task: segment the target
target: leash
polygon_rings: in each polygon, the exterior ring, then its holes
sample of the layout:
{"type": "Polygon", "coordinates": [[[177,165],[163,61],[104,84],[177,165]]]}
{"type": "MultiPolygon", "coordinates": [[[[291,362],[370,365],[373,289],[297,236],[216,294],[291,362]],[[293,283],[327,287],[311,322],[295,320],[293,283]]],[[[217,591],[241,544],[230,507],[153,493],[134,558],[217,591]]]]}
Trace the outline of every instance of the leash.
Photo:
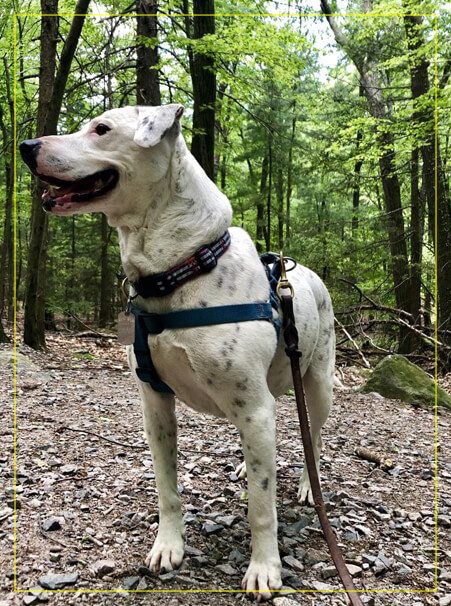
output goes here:
{"type": "Polygon", "coordinates": [[[280,279],[277,286],[277,293],[280,298],[283,318],[282,330],[286,346],[285,351],[290,360],[297,407],[305,458],[315,507],[331,556],[352,606],[364,606],[354,585],[326,513],[314,457],[311,439],[308,415],[306,407],[300,364],[301,353],[298,348],[298,333],[296,328],[293,307],[294,290],[286,276],[285,262],[281,251],[280,256],[280,279]]]}

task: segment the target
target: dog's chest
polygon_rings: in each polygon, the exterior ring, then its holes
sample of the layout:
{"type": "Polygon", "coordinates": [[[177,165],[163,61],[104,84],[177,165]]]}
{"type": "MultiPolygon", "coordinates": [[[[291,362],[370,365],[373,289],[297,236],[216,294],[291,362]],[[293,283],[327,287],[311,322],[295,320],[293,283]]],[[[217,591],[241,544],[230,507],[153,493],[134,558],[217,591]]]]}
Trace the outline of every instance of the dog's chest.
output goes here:
{"type": "Polygon", "coordinates": [[[159,375],[173,390],[178,398],[195,410],[219,416],[224,416],[223,412],[218,408],[209,390],[205,388],[209,384],[205,380],[205,373],[210,374],[214,372],[215,365],[210,356],[205,356],[200,366],[199,361],[199,354],[195,355],[194,346],[190,344],[189,331],[183,331],[188,334],[188,339],[183,339],[180,334],[173,331],[166,331],[161,335],[151,337],[149,344],[153,362],[159,375]]]}

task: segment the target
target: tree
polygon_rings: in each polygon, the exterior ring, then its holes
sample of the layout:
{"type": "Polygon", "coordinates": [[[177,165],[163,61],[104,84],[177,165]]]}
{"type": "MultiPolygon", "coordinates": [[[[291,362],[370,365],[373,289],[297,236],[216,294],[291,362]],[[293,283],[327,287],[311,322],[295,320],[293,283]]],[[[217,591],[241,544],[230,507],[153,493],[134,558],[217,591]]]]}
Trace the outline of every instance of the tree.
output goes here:
{"type": "MultiPolygon", "coordinates": [[[[201,41],[204,37],[215,33],[214,0],[193,0],[193,19],[186,17],[187,33],[192,42],[188,48],[188,53],[193,95],[193,133],[191,145],[191,152],[203,168],[210,179],[215,180],[214,154],[215,142],[215,115],[216,93],[216,80],[214,53],[200,50],[195,41],[201,41]]],[[[188,0],[184,0],[184,13],[188,13],[188,0]]]]}
{"type": "MultiPolygon", "coordinates": [[[[58,36],[58,17],[52,15],[58,14],[58,0],[41,0],[41,20],[40,81],[36,128],[36,137],[55,134],[67,80],[90,0],[78,0],[75,11],[78,16],[74,16],[70,30],[63,47],[59,64],[56,72],[56,55],[58,36]]],[[[25,299],[24,340],[26,344],[35,349],[45,349],[45,305],[46,269],[48,216],[42,211],[41,202],[42,189],[37,179],[33,181],[31,231],[28,258],[27,282],[25,299]]]]}

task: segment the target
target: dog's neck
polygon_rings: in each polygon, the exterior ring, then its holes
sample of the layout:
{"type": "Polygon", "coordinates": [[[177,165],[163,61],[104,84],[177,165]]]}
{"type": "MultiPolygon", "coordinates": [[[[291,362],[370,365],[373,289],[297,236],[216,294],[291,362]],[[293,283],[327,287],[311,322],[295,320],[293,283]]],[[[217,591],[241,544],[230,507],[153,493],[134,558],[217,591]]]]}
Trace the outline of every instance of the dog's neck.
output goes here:
{"type": "Polygon", "coordinates": [[[175,142],[167,173],[159,182],[154,184],[150,192],[146,194],[147,202],[141,215],[134,215],[132,221],[118,226],[122,265],[129,280],[135,281],[140,277],[165,271],[191,255],[198,248],[219,238],[231,224],[232,210],[228,200],[208,177],[188,150],[183,138],[179,136],[175,142]]]}

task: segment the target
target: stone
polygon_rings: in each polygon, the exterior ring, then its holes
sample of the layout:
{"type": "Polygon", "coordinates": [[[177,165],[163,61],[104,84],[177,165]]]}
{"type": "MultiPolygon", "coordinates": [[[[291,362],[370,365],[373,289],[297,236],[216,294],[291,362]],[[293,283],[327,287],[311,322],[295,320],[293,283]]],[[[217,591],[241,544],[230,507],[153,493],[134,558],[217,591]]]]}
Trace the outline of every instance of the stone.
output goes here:
{"type": "Polygon", "coordinates": [[[39,578],[38,582],[43,588],[48,589],[59,589],[63,588],[68,585],[74,585],[78,579],[78,575],[77,571],[72,573],[62,573],[64,574],[49,573],[39,578]]]}
{"type": "Polygon", "coordinates": [[[300,531],[310,525],[311,521],[310,516],[302,515],[297,521],[288,525],[284,529],[283,534],[289,537],[293,537],[298,535],[300,531]]]}
{"type": "Polygon", "coordinates": [[[226,564],[221,564],[216,566],[215,568],[227,575],[234,575],[238,574],[238,571],[229,564],[228,563],[226,564]]]}
{"type": "Polygon", "coordinates": [[[223,526],[228,528],[232,526],[234,523],[238,521],[238,517],[235,515],[220,515],[215,518],[215,521],[219,524],[223,525],[223,526]]]}
{"type": "MultiPolygon", "coordinates": [[[[362,392],[377,392],[389,399],[398,399],[411,404],[433,407],[435,402],[435,383],[424,371],[401,355],[396,354],[385,357],[377,364],[370,377],[362,388],[362,392]]],[[[451,398],[441,387],[437,387],[438,393],[438,404],[451,410],[451,398]]]]}
{"type": "Polygon", "coordinates": [[[247,559],[246,558],[239,550],[235,548],[230,552],[229,557],[228,559],[233,562],[237,564],[239,564],[245,561],[247,559]]]}
{"type": "Polygon", "coordinates": [[[140,579],[138,576],[131,576],[125,578],[122,584],[122,588],[126,590],[131,590],[136,589],[139,583],[140,579]]]}
{"type": "Polygon", "coordinates": [[[306,564],[311,566],[320,562],[326,562],[329,558],[328,554],[322,551],[311,548],[306,551],[304,559],[306,564]]]}
{"type": "Polygon", "coordinates": [[[110,559],[100,559],[93,563],[91,568],[96,577],[102,578],[103,576],[111,574],[116,568],[116,564],[114,560],[110,559]]]}
{"type": "Polygon", "coordinates": [[[220,533],[224,528],[225,527],[220,524],[204,523],[202,527],[202,532],[207,535],[216,534],[220,533]]]}
{"type": "Polygon", "coordinates": [[[439,606],[450,606],[451,604],[451,594],[447,594],[443,596],[441,596],[439,602],[439,606]]]}
{"type": "Polygon", "coordinates": [[[50,517],[45,519],[41,522],[41,526],[42,530],[47,532],[51,531],[55,531],[61,529],[61,518],[55,517],[57,516],[52,516],[50,517]]]}
{"type": "Polygon", "coordinates": [[[291,555],[290,555],[283,557],[283,562],[292,569],[300,572],[304,570],[304,567],[302,563],[291,555]]]}

